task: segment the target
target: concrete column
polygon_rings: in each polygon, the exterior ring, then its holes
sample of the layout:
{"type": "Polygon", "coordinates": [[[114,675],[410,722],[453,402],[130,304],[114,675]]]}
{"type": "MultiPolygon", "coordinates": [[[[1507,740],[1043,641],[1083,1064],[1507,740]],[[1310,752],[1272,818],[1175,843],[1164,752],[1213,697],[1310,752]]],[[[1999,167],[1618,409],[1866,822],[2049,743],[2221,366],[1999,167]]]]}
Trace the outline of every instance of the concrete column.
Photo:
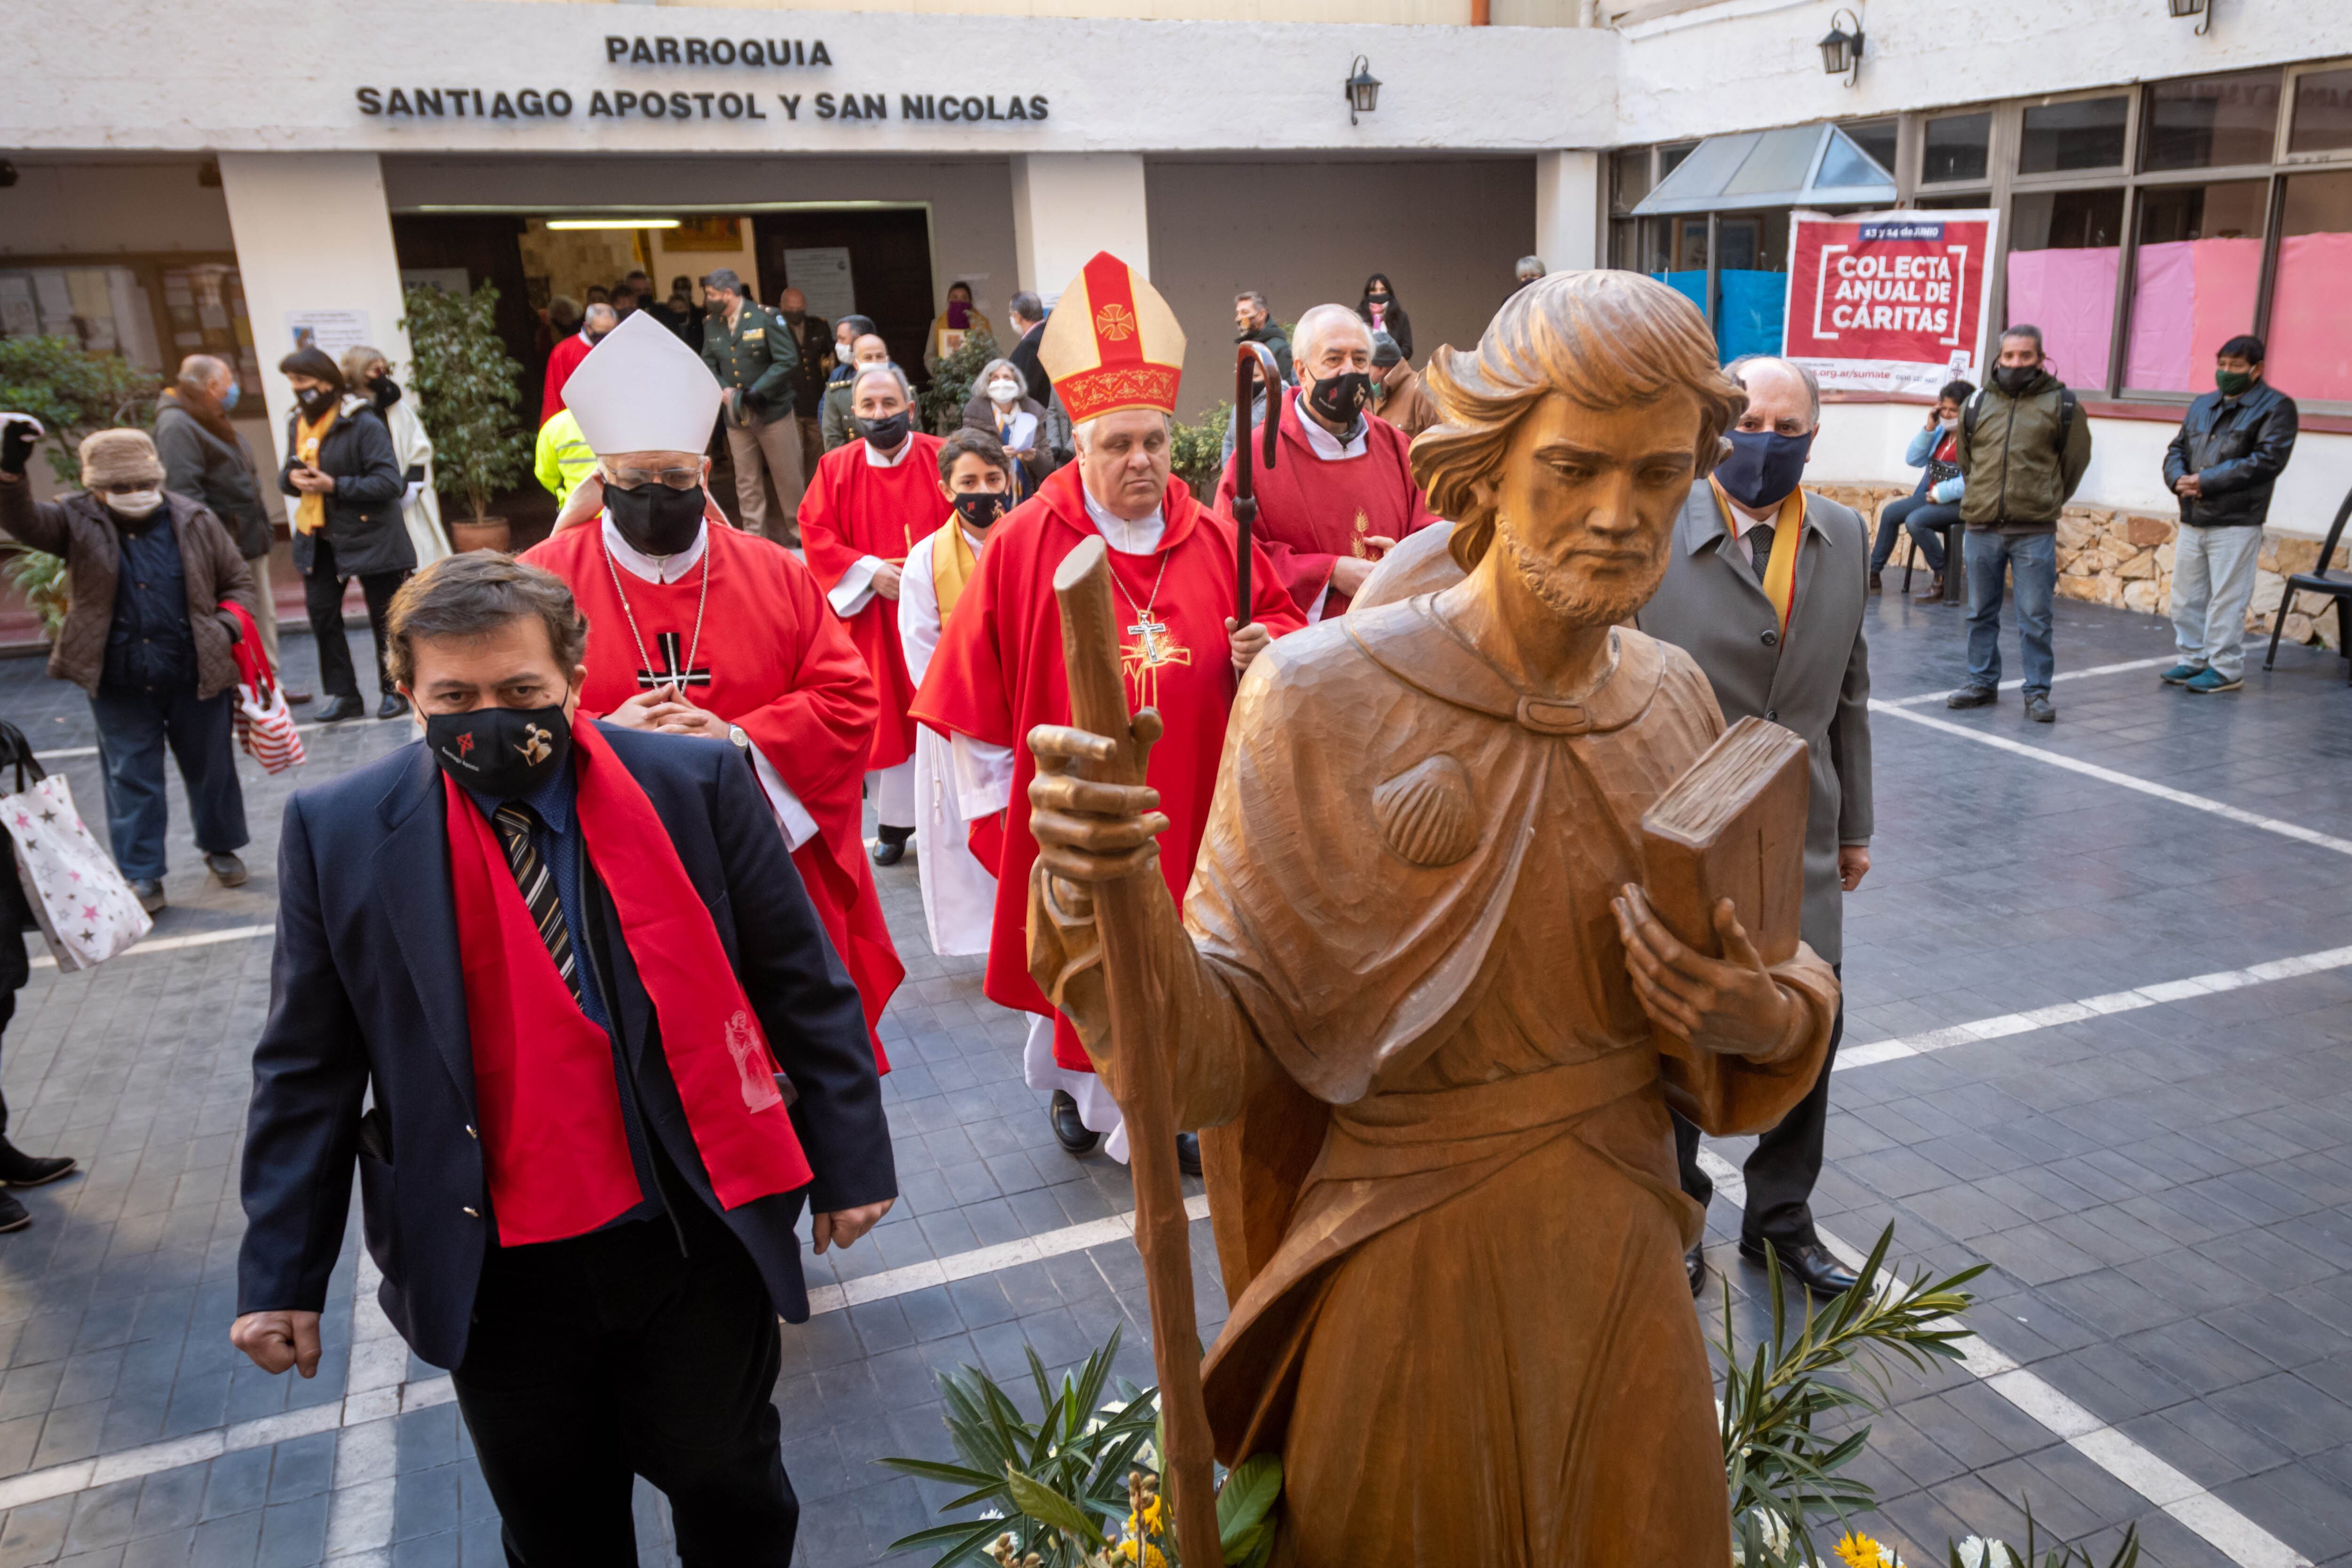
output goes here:
{"type": "Polygon", "coordinates": [[[379,159],[375,153],[222,153],[219,160],[223,187],[261,371],[262,388],[281,466],[287,422],[293,406],[291,391],[275,366],[294,347],[287,312],[318,309],[364,312],[367,341],[389,356],[395,377],[406,381],[409,341],[397,324],[404,313],[401,282],[379,159]]]}
{"type": "Polygon", "coordinates": [[[1040,153],[1015,155],[1011,162],[1017,269],[1021,287],[1035,290],[1051,301],[1097,251],[1108,250],[1148,277],[1150,272],[1144,163],[1138,153],[1040,153]]]}
{"type": "Polygon", "coordinates": [[[1601,221],[1601,153],[1587,150],[1542,151],[1537,154],[1537,216],[1534,251],[1551,271],[1588,269],[1605,264],[1601,221]]]}

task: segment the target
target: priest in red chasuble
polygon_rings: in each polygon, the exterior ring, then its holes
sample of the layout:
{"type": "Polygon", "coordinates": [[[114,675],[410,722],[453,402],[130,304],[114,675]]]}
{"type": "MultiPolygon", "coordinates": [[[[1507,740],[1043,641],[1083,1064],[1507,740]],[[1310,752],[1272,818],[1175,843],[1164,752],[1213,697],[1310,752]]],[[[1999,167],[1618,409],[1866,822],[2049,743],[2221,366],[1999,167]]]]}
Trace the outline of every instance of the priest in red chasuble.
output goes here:
{"type": "Polygon", "coordinates": [[[936,460],[940,438],[914,430],[911,390],[895,364],[861,369],[852,387],[853,420],[858,438],[825,454],[802,500],[799,519],[807,561],[835,612],[845,621],[877,687],[880,713],[866,763],[880,822],[875,863],[891,865],[900,860],[917,821],[914,794],[915,723],[908,714],[915,687],[908,672],[897,619],[902,572],[907,560],[953,511],[938,485],[936,460]]]}
{"type": "MultiPolygon", "coordinates": [[[[887,928],[863,847],[860,787],[878,710],[873,679],[809,571],[781,545],[706,519],[707,442],[721,393],[702,361],[651,316],[640,313],[621,325],[567,383],[566,398],[597,458],[601,511],[592,521],[561,531],[522,557],[563,579],[591,625],[583,702],[617,725],[734,741],[756,774],[825,930],[858,988],[870,1033],[905,973],[887,928]]],[[[878,1067],[888,1068],[877,1037],[873,1041],[878,1067]]]]}
{"type": "MultiPolygon", "coordinates": [[[[1169,821],[1159,862],[1172,898],[1181,902],[1214,786],[1229,713],[1242,669],[1276,637],[1304,624],[1264,551],[1254,552],[1252,623],[1236,630],[1236,528],[1230,519],[1200,504],[1171,473],[1170,436],[1182,364],[1183,334],[1161,296],[1127,264],[1103,252],[1068,287],[1045,331],[1039,355],[1073,421],[1078,459],[1045,479],[1037,494],[997,525],[930,661],[914,707],[916,719],[950,737],[958,791],[977,855],[999,875],[984,990],[993,1001],[1034,1014],[1024,1066],[1029,1085],[1052,1091],[1055,1136],[1071,1153],[1087,1153],[1107,1136],[1113,1157],[1125,1158],[1118,1112],[1067,1023],[1058,1020],[1026,969],[1027,880],[1036,854],[1025,805],[1035,763],[1023,740],[1034,725],[1068,723],[1070,710],[1053,573],[1071,549],[1097,533],[1108,543],[1122,625],[1129,704],[1160,710],[1166,731],[1150,754],[1148,775],[1169,821]]],[[[1198,1168],[1187,1134],[1187,1166],[1198,1168]]]]}
{"type": "MultiPolygon", "coordinates": [[[[1294,337],[1299,386],[1284,392],[1280,406],[1280,453],[1273,469],[1253,468],[1259,508],[1255,534],[1300,611],[1310,623],[1341,614],[1385,550],[1433,521],[1409,466],[1410,437],[1369,411],[1372,345],[1370,331],[1351,308],[1327,303],[1302,315],[1294,337]]],[[[1230,458],[1216,498],[1219,510],[1230,512],[1235,492],[1234,458],[1230,458]]]]}

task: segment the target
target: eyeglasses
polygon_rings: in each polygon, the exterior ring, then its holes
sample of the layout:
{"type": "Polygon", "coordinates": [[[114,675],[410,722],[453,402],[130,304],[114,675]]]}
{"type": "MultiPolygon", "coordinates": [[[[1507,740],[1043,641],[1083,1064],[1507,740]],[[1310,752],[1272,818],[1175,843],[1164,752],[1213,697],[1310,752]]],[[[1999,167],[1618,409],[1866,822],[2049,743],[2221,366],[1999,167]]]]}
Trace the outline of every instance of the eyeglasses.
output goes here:
{"type": "Polygon", "coordinates": [[[694,489],[701,483],[701,471],[698,466],[653,470],[621,468],[608,471],[607,481],[622,489],[632,489],[656,483],[674,489],[684,490],[694,489]]]}

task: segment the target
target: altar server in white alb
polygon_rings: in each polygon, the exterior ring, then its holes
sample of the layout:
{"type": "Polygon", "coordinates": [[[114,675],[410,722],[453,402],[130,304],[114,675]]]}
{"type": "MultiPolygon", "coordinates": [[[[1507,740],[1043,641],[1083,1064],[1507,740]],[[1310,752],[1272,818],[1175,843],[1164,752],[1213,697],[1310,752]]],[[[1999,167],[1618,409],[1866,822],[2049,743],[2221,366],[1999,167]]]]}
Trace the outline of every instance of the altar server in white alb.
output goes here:
{"type": "MultiPolygon", "coordinates": [[[[937,455],[940,487],[954,509],[953,526],[942,526],[908,555],[903,575],[898,627],[910,680],[919,689],[943,630],[974,570],[992,529],[1013,506],[1012,461],[994,436],[967,428],[946,438],[937,455]]],[[[925,725],[918,730],[914,757],[918,862],[924,908],[933,951],[940,954],[980,954],[988,952],[997,879],[972,852],[950,741],[925,725]]],[[[984,781],[976,779],[974,818],[996,816],[984,781]]]]}

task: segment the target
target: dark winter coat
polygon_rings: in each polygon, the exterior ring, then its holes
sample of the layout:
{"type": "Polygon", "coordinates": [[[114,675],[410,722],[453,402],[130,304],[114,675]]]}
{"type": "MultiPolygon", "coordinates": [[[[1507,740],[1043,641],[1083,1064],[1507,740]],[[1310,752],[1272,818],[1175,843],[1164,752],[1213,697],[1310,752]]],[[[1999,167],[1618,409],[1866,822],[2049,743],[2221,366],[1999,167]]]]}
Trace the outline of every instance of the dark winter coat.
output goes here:
{"type": "Polygon", "coordinates": [[[257,466],[243,436],[221,419],[217,427],[179,402],[175,392],[167,391],[160,400],[152,437],[165,470],[164,488],[197,500],[213,511],[236,542],[241,555],[249,560],[268,554],[273,542],[272,525],[258,493],[257,466]]]}
{"type": "MultiPolygon", "coordinates": [[[[49,503],[34,501],[28,482],[0,483],[0,529],[30,547],[65,558],[70,577],[70,607],[48,659],[48,673],[96,696],[103,673],[122,552],[121,533],[101,500],[88,492],[74,490],[49,503]]],[[[179,546],[189,624],[195,657],[198,698],[206,700],[238,682],[231,645],[230,618],[217,608],[224,599],[235,599],[251,614],[258,611],[250,569],[222,525],[208,508],[168,490],[163,498],[179,546]]]]}
{"type": "MultiPolygon", "coordinates": [[[[339,418],[322,440],[317,468],[337,479],[336,490],[325,495],[325,537],[332,547],[336,574],[343,577],[413,571],[417,563],[401,508],[407,482],[385,422],[368,399],[345,395],[339,418]]],[[[315,553],[312,538],[291,524],[301,494],[289,477],[298,461],[290,455],[278,478],[280,491],[296,500],[289,503],[294,563],[307,576],[312,573],[315,553]]],[[[287,449],[291,455],[299,449],[299,410],[289,418],[287,449]]]]}
{"type": "Polygon", "coordinates": [[[2198,474],[2202,495],[2179,501],[2181,522],[2192,527],[2263,526],[2278,476],[2289,461],[2298,433],[2298,409],[2294,400],[2262,381],[2231,400],[2213,390],[2195,399],[2168,449],[2163,469],[2168,489],[2188,474],[2198,474]]]}

